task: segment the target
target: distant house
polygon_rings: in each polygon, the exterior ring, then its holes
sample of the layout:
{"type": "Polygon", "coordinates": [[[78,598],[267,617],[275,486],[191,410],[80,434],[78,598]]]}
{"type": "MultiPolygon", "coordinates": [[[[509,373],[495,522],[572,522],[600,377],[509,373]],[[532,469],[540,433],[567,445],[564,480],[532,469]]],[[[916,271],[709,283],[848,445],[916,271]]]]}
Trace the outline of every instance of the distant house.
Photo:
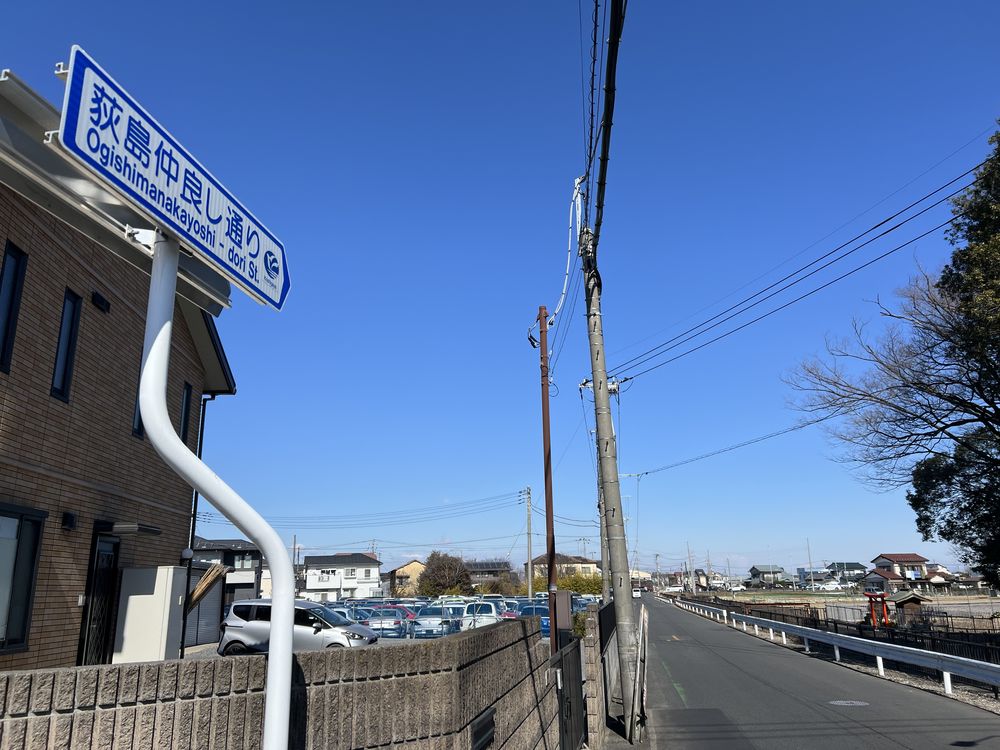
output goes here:
{"type": "Polygon", "coordinates": [[[786,578],[785,572],[781,566],[775,565],[755,565],[749,569],[751,586],[765,586],[779,583],[786,578]]]}
{"type": "Polygon", "coordinates": [[[258,598],[260,594],[260,582],[262,559],[262,554],[256,545],[244,539],[221,539],[213,540],[195,536],[193,563],[220,563],[231,569],[226,575],[223,587],[223,605],[224,609],[237,600],[258,598]]]}
{"type": "MultiPolygon", "coordinates": [[[[580,556],[556,553],[555,557],[557,577],[573,575],[601,575],[600,562],[580,556]]],[[[535,577],[547,578],[547,556],[543,554],[533,558],[533,569],[535,577]]],[[[528,566],[526,562],[524,566],[526,577],[528,574],[528,566]]]]}
{"type": "Polygon", "coordinates": [[[299,597],[315,601],[333,601],[349,598],[369,598],[383,595],[380,574],[381,563],[373,554],[365,552],[350,552],[331,555],[306,556],[303,561],[305,584],[304,590],[299,592],[299,597]]]}
{"type": "Polygon", "coordinates": [[[927,578],[927,565],[928,559],[916,553],[883,553],[871,561],[876,570],[890,571],[904,579],[908,580],[923,579],[927,578]]]}
{"type": "Polygon", "coordinates": [[[464,564],[470,575],[472,585],[477,588],[486,584],[504,581],[514,582],[514,575],[509,560],[464,560],[464,564]]]}
{"type": "Polygon", "coordinates": [[[865,591],[890,593],[895,593],[902,588],[908,588],[908,582],[903,577],[891,570],[886,568],[876,568],[864,576],[861,581],[865,591]]]}
{"type": "Polygon", "coordinates": [[[423,562],[417,559],[413,559],[403,565],[382,574],[382,580],[391,596],[414,596],[417,592],[417,583],[426,566],[423,562]]]}
{"type": "Polygon", "coordinates": [[[826,568],[814,568],[810,570],[803,567],[796,568],[796,581],[798,585],[802,587],[827,583],[835,580],[830,571],[826,568]]]}
{"type": "Polygon", "coordinates": [[[856,582],[865,576],[868,570],[866,566],[860,563],[854,562],[833,562],[826,566],[832,579],[841,583],[851,583],[856,582]]]}

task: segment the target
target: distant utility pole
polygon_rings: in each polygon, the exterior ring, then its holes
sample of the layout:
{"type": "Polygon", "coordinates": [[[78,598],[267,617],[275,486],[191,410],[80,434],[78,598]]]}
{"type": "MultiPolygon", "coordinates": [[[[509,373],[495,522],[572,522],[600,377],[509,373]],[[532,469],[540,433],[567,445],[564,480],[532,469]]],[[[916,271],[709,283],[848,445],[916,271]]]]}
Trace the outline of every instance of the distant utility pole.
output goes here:
{"type": "Polygon", "coordinates": [[[550,643],[551,653],[555,654],[558,650],[556,599],[555,594],[557,590],[556,579],[552,474],[549,407],[549,375],[547,334],[548,326],[548,314],[545,306],[539,306],[538,318],[540,334],[539,339],[542,407],[543,455],[544,467],[547,562],[548,594],[548,603],[552,626],[550,630],[550,643]]]}
{"type": "Polygon", "coordinates": [[[813,565],[811,555],[811,550],[809,540],[810,539],[806,538],[807,550],[807,557],[809,568],[808,579],[810,584],[814,583],[813,582],[813,565]]]}
{"type": "Polygon", "coordinates": [[[527,517],[526,518],[527,544],[527,594],[529,598],[533,598],[534,594],[533,588],[534,584],[533,556],[532,549],[532,532],[531,528],[533,508],[532,503],[531,489],[529,485],[524,491],[526,502],[527,517]]]}
{"type": "Polygon", "coordinates": [[[655,569],[657,582],[659,582],[660,576],[660,571],[659,560],[661,556],[658,552],[654,555],[655,561],[655,569]]]}
{"type": "Polygon", "coordinates": [[[693,565],[693,559],[691,553],[689,541],[687,544],[688,567],[689,575],[689,580],[692,594],[696,593],[695,575],[693,565]]]}

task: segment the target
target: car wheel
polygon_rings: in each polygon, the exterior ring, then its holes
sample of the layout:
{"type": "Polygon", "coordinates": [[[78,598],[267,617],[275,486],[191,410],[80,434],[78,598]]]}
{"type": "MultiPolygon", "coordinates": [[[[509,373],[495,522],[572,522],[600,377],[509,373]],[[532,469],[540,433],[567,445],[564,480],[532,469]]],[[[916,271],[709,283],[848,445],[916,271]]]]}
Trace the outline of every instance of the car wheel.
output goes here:
{"type": "Polygon", "coordinates": [[[228,656],[235,656],[246,655],[250,653],[249,649],[242,643],[238,641],[233,641],[227,645],[223,651],[223,655],[228,656]]]}
{"type": "Polygon", "coordinates": [[[327,648],[345,648],[344,644],[338,643],[332,643],[327,646],[327,648]]]}

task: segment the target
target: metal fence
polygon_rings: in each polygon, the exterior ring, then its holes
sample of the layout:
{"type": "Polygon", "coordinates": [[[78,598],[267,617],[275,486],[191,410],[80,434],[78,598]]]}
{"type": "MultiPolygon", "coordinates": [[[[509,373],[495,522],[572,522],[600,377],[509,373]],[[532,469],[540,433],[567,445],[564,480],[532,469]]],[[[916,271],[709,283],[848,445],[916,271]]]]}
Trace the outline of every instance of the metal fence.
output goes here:
{"type": "Polygon", "coordinates": [[[586,721],[587,715],[583,692],[582,656],[579,638],[572,638],[569,643],[551,657],[550,666],[557,670],[557,689],[559,705],[560,750],[579,750],[586,736],[586,721]]]}

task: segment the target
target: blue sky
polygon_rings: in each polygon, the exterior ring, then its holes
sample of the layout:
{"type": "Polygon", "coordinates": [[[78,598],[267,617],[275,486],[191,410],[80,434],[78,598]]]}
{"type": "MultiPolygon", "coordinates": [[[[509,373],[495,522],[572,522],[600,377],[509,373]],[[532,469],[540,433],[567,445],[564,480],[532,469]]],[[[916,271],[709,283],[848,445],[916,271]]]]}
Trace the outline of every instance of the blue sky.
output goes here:
{"type": "MultiPolygon", "coordinates": [[[[538,506],[542,497],[538,362],[524,335],[540,304],[556,306],[565,260],[567,211],[572,184],[583,168],[580,7],[566,3],[242,3],[173,3],[168,13],[124,3],[6,7],[1,66],[11,68],[53,101],[61,101],[62,84],[50,72],[76,42],[83,46],[285,242],[293,285],[285,310],[278,315],[239,297],[218,322],[240,392],[210,405],[205,459],[265,514],[299,518],[281,529],[313,552],[364,548],[371,538],[389,566],[437,547],[475,557],[507,556],[518,566],[525,560],[524,509],[513,501],[485,513],[400,525],[389,518],[397,509],[442,508],[531,486],[538,506]],[[390,514],[359,528],[329,528],[314,516],[363,516],[390,514]]],[[[1000,11],[996,3],[664,3],[630,2],[619,62],[618,95],[600,259],[609,360],[622,361],[720,310],[761,285],[810,259],[969,168],[987,154],[986,138],[997,115],[995,37],[1000,11]]],[[[623,484],[631,543],[637,533],[642,567],[678,568],[689,541],[695,562],[744,570],[753,563],[804,565],[808,536],[813,560],[869,560],[881,552],[916,551],[952,563],[948,546],[921,543],[902,492],[878,493],[856,479],[820,428],[811,428],[743,449],[623,484]]],[[[636,380],[620,402],[621,472],[641,472],[787,427],[799,418],[782,377],[859,319],[875,319],[874,298],[889,299],[919,264],[936,270],[950,251],[938,233],[761,323],[636,380]]],[[[590,374],[581,304],[560,322],[567,345],[556,363],[552,421],[556,513],[568,518],[594,518],[595,482],[577,384],[590,374]]],[[[588,527],[560,525],[559,549],[577,554],[588,527]]],[[[899,242],[948,218],[941,209],[898,233],[899,242]]],[[[202,526],[203,536],[226,536],[232,528],[202,526]]],[[[893,245],[876,244],[862,261],[893,245]]]]}

